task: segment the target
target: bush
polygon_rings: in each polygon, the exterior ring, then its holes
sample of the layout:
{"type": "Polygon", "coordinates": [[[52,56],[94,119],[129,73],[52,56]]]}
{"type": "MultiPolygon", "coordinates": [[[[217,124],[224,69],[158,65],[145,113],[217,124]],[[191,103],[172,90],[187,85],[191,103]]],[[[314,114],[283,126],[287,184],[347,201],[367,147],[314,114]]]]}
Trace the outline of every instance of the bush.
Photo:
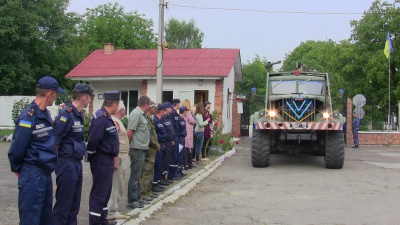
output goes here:
{"type": "Polygon", "coordinates": [[[12,119],[14,123],[15,124],[18,119],[19,115],[30,105],[30,101],[27,97],[23,97],[23,98],[17,101],[16,99],[13,103],[12,114],[12,119]]]}
{"type": "Polygon", "coordinates": [[[221,147],[224,151],[225,152],[231,150],[234,146],[235,142],[234,139],[234,135],[230,133],[225,133],[224,135],[223,131],[222,133],[224,125],[221,118],[223,112],[216,110],[212,112],[213,116],[213,120],[212,135],[213,135],[212,140],[212,146],[217,146],[221,147]]]}

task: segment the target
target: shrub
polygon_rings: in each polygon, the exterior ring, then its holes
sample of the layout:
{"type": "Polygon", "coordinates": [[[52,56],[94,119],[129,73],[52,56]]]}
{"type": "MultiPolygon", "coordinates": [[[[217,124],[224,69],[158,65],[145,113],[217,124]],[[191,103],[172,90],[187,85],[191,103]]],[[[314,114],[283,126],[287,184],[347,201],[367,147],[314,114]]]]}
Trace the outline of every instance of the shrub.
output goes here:
{"type": "Polygon", "coordinates": [[[224,151],[228,151],[232,149],[235,143],[233,134],[229,133],[222,133],[224,125],[221,118],[223,112],[216,110],[212,113],[213,115],[213,121],[214,123],[212,129],[212,135],[213,133],[212,142],[212,146],[217,146],[221,147],[224,151]]]}
{"type": "Polygon", "coordinates": [[[30,105],[30,101],[27,97],[23,97],[23,98],[17,101],[16,99],[13,103],[12,114],[12,119],[14,123],[15,124],[18,119],[18,116],[30,105]]]}

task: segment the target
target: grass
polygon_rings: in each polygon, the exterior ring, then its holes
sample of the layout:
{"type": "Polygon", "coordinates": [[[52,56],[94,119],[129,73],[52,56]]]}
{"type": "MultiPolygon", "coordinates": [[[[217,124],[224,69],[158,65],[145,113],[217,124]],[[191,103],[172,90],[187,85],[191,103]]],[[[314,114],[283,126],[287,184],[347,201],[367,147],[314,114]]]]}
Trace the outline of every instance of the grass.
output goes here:
{"type": "Polygon", "coordinates": [[[0,129],[0,136],[13,134],[14,130],[12,129],[8,130],[10,129],[0,129]]]}

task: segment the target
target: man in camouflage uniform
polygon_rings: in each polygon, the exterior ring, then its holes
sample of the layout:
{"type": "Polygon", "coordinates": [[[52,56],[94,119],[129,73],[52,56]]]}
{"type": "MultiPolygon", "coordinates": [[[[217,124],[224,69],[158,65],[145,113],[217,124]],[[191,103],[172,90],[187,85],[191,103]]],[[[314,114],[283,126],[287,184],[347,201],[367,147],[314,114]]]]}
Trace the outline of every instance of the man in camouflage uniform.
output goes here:
{"type": "Polygon", "coordinates": [[[154,123],[152,117],[155,111],[155,105],[152,101],[150,104],[150,108],[148,112],[146,112],[145,116],[148,121],[150,136],[149,150],[145,153],[145,160],[143,168],[143,173],[141,181],[141,186],[142,190],[141,195],[142,199],[146,201],[150,201],[156,196],[151,194],[152,190],[158,192],[164,191],[162,187],[156,188],[157,189],[152,188],[153,184],[154,168],[156,153],[156,151],[160,151],[160,146],[158,143],[157,135],[155,130],[154,123]]]}

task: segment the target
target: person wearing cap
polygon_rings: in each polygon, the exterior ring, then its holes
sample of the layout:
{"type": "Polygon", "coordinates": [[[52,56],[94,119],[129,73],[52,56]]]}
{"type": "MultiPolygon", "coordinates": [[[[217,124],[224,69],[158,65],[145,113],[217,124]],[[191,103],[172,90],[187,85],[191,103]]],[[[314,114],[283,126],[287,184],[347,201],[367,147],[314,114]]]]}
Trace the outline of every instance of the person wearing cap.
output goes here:
{"type": "Polygon", "coordinates": [[[358,133],[360,125],[360,118],[359,118],[357,113],[355,110],[353,114],[354,118],[354,119],[352,123],[352,129],[354,145],[352,148],[359,148],[359,144],[358,133]]]}
{"type": "Polygon", "coordinates": [[[86,150],[86,144],[84,138],[84,113],[82,112],[88,105],[94,95],[91,86],[80,83],[75,85],[72,94],[73,100],[69,105],[61,110],[55,119],[53,125],[55,140],[55,145],[58,152],[57,157],[57,161],[55,169],[57,187],[55,196],[56,200],[53,210],[52,224],[57,225],[77,224],[77,217],[80,208],[82,185],[82,160],[86,150]]]}
{"type": "Polygon", "coordinates": [[[154,172],[154,168],[156,153],[160,151],[160,146],[158,142],[157,135],[154,125],[153,116],[155,114],[156,104],[152,101],[151,101],[149,110],[146,112],[145,116],[148,122],[150,132],[150,136],[149,149],[145,154],[145,160],[143,168],[143,174],[141,180],[141,197],[144,202],[153,200],[152,191],[156,192],[160,192],[165,189],[157,185],[153,185],[154,172]]]}
{"type": "Polygon", "coordinates": [[[177,111],[180,107],[180,100],[178,99],[172,99],[171,103],[173,107],[171,112],[169,115],[172,124],[173,130],[173,144],[171,154],[170,165],[169,167],[168,178],[172,180],[178,180],[182,179],[178,172],[179,168],[179,138],[179,114],[177,111]]]}
{"type": "Polygon", "coordinates": [[[163,123],[166,130],[166,135],[165,150],[163,154],[163,168],[162,179],[168,183],[172,183],[174,181],[169,180],[168,177],[168,173],[170,164],[171,156],[171,152],[173,148],[174,142],[174,131],[172,122],[170,116],[173,107],[172,107],[171,103],[167,102],[163,102],[163,107],[165,110],[163,119],[163,123]]]}
{"type": "Polygon", "coordinates": [[[46,107],[53,105],[58,93],[66,93],[63,89],[59,88],[57,81],[52,77],[46,76],[38,80],[36,86],[36,94],[35,98],[32,102],[19,116],[15,124],[15,129],[8,155],[12,173],[13,171],[18,179],[19,196],[18,194],[18,205],[20,221],[20,225],[29,224],[51,224],[52,212],[53,188],[51,174],[55,169],[55,165],[57,157],[57,151],[55,146],[55,142],[53,126],[53,121],[46,107]]]}
{"type": "Polygon", "coordinates": [[[145,113],[149,110],[151,101],[148,96],[141,96],[138,100],[138,105],[130,114],[128,118],[128,124],[127,131],[128,137],[130,141],[130,147],[129,154],[131,161],[131,171],[128,186],[128,204],[126,207],[129,209],[139,208],[143,208],[144,205],[140,198],[141,196],[141,187],[140,182],[143,170],[145,158],[146,151],[150,150],[149,149],[150,139],[150,131],[148,121],[145,116],[145,113]]]}
{"type": "Polygon", "coordinates": [[[204,105],[204,109],[203,120],[205,120],[209,119],[208,122],[209,123],[205,126],[204,127],[204,139],[202,149],[202,159],[204,160],[208,160],[210,159],[206,158],[210,156],[209,150],[208,148],[211,137],[211,129],[210,125],[212,124],[213,120],[212,115],[210,112],[211,102],[207,101],[202,105],[204,105]]]}
{"type": "Polygon", "coordinates": [[[129,142],[126,129],[124,125],[121,120],[125,116],[126,112],[126,108],[122,100],[120,100],[118,109],[116,113],[111,116],[115,124],[118,135],[119,141],[119,152],[117,157],[114,157],[114,170],[112,180],[112,189],[111,193],[110,198],[107,205],[108,207],[108,213],[107,220],[125,219],[128,217],[119,212],[119,207],[121,200],[123,196],[123,192],[125,184],[125,181],[128,175],[129,164],[130,162],[128,156],[129,146],[129,142]]]}
{"type": "Polygon", "coordinates": [[[183,168],[184,170],[186,165],[184,159],[186,159],[185,143],[185,139],[187,135],[186,127],[186,123],[185,119],[186,115],[186,111],[188,111],[188,110],[186,106],[181,106],[179,109],[179,115],[180,113],[179,120],[179,151],[178,172],[178,176],[183,176],[187,175],[183,173],[183,168]]]}
{"type": "Polygon", "coordinates": [[[90,163],[90,167],[92,174],[92,178],[93,182],[89,198],[89,225],[100,224],[117,224],[116,221],[107,221],[108,209],[107,205],[111,194],[112,186],[112,179],[115,166],[114,162],[114,158],[118,156],[119,152],[119,139],[115,124],[111,116],[116,113],[119,107],[120,93],[119,91],[104,92],[104,99],[103,106],[93,114],[90,122],[89,133],[89,139],[87,145],[87,159],[90,163]]]}
{"type": "MultiPolygon", "coordinates": [[[[161,178],[163,171],[163,155],[165,151],[165,146],[167,134],[167,131],[163,123],[163,118],[165,109],[163,105],[164,104],[158,104],[155,110],[155,114],[153,115],[153,119],[156,132],[157,136],[158,143],[160,147],[160,151],[156,151],[156,157],[154,166],[153,187],[160,185],[165,186],[167,186],[172,183],[170,183],[161,178]]],[[[158,192],[158,188],[156,188],[151,191],[158,192]]]]}

